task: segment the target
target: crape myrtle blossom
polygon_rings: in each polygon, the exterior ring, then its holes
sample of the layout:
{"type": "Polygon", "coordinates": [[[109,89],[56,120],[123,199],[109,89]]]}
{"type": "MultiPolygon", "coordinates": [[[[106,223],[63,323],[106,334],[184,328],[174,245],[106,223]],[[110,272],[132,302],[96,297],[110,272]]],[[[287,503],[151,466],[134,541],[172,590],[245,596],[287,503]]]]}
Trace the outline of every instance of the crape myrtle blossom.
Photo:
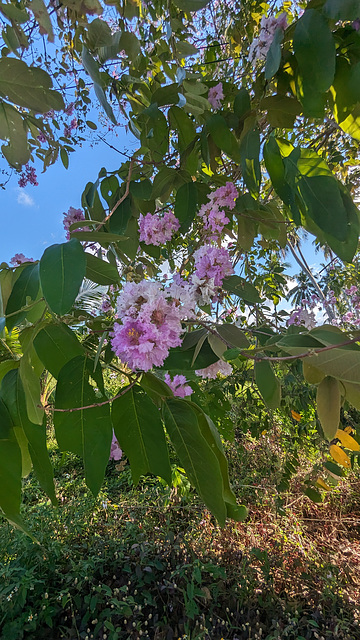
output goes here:
{"type": "Polygon", "coordinates": [[[225,376],[230,376],[233,370],[232,367],[229,363],[224,361],[220,359],[216,362],[203,369],[197,370],[195,372],[199,377],[210,379],[216,379],[218,374],[225,376]]]}
{"type": "Polygon", "coordinates": [[[204,225],[204,229],[208,236],[209,240],[217,241],[224,228],[230,221],[222,209],[225,208],[233,210],[235,206],[235,201],[239,194],[233,183],[227,181],[226,185],[217,189],[208,196],[209,202],[201,206],[198,215],[203,219],[204,225]]]}
{"type": "Polygon", "coordinates": [[[221,82],[215,86],[211,88],[210,89],[208,93],[208,100],[212,107],[216,110],[220,109],[221,107],[221,100],[224,100],[223,86],[221,82]]]}
{"type": "Polygon", "coordinates": [[[263,16],[261,20],[259,37],[252,42],[249,52],[249,57],[250,61],[265,60],[273,40],[276,30],[280,27],[284,32],[287,27],[287,17],[286,13],[282,13],[278,18],[272,16],[268,17],[263,16]]]}
{"type": "Polygon", "coordinates": [[[170,388],[173,392],[174,396],[178,397],[183,398],[192,394],[193,392],[192,388],[186,384],[187,381],[185,375],[175,375],[172,380],[168,372],[165,376],[165,382],[170,388]]]}
{"type": "Polygon", "coordinates": [[[208,304],[216,299],[219,293],[225,277],[233,274],[233,268],[229,253],[225,248],[214,246],[209,244],[201,247],[194,252],[195,270],[191,280],[194,290],[194,295],[200,305],[204,304],[208,304]]]}
{"type": "Polygon", "coordinates": [[[181,288],[186,295],[186,283],[178,287],[177,294],[181,297],[174,297],[175,291],[169,287],[164,287],[160,283],[144,280],[139,283],[132,282],[126,283],[118,298],[118,317],[121,318],[121,323],[115,323],[112,339],[112,347],[117,356],[133,370],[149,371],[153,366],[162,366],[169,352],[170,347],[180,346],[182,342],[181,335],[183,331],[181,321],[194,315],[190,308],[185,294],[185,305],[182,304],[181,295],[181,288]]]}
{"type": "Polygon", "coordinates": [[[301,307],[294,310],[287,322],[288,326],[292,325],[303,326],[309,330],[313,329],[317,324],[314,310],[316,306],[319,302],[319,298],[314,293],[310,300],[304,299],[301,302],[301,307]]]}
{"type": "MultiPolygon", "coordinates": [[[[80,209],[75,209],[74,207],[70,207],[67,213],[64,213],[63,225],[66,232],[66,239],[69,240],[70,238],[70,233],[69,229],[72,224],[79,221],[85,220],[84,212],[80,209]]],[[[77,230],[86,231],[91,230],[87,227],[83,227],[77,230]]]]}
{"type": "Polygon", "coordinates": [[[148,212],[145,216],[140,215],[139,221],[140,237],[140,242],[143,242],[148,245],[152,244],[157,246],[161,245],[170,240],[175,232],[179,229],[180,225],[179,221],[172,212],[169,211],[162,214],[158,213],[152,214],[148,212]]]}
{"type": "Polygon", "coordinates": [[[29,262],[33,262],[35,261],[31,258],[28,258],[23,255],[25,254],[19,253],[13,256],[10,261],[11,264],[16,267],[19,266],[24,263],[29,262]]]}
{"type": "Polygon", "coordinates": [[[122,458],[123,452],[119,445],[114,432],[113,433],[112,441],[111,445],[109,459],[114,459],[112,460],[118,461],[122,458]]]}

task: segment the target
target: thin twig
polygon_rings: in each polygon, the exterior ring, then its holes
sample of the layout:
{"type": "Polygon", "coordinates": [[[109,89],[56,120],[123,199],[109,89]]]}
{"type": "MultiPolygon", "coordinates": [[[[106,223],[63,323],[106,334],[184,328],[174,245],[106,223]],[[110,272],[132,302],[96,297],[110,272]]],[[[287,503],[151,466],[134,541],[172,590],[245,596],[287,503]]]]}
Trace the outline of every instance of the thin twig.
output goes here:
{"type": "Polygon", "coordinates": [[[102,406],[109,404],[118,398],[124,395],[135,385],[139,378],[141,374],[137,374],[135,378],[132,383],[131,383],[124,389],[115,396],[102,402],[80,407],[69,408],[67,409],[53,408],[52,405],[47,405],[44,407],[45,409],[52,408],[54,412],[71,412],[84,410],[102,406]]]}
{"type": "Polygon", "coordinates": [[[133,156],[130,161],[130,163],[128,175],[126,183],[125,193],[124,194],[116,203],[110,212],[105,218],[96,228],[96,232],[109,220],[116,210],[121,203],[126,199],[129,194],[129,192],[131,176],[135,160],[133,156]]]}

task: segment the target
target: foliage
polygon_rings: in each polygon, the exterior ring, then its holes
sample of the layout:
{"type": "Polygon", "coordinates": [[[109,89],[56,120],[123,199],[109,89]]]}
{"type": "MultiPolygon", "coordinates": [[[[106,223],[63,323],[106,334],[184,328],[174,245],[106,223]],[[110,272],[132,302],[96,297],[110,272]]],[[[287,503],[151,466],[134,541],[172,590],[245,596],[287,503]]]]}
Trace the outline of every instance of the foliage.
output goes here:
{"type": "MultiPolygon", "coordinates": [[[[53,411],[58,446],[83,458],[87,485],[96,496],[102,485],[114,430],[119,443],[130,460],[134,481],[149,472],[171,483],[168,447],[171,442],[190,481],[222,526],[227,517],[240,521],[246,517],[246,507],[238,506],[228,478],[228,465],[215,423],[221,423],[231,398],[218,402],[227,375],[237,395],[236,376],[247,376],[242,393],[262,396],[261,412],[269,420],[290,408],[280,384],[294,371],[292,364],[304,362],[304,380],[317,386],[318,415],[326,441],[319,446],[336,460],[329,473],[336,480],[358,458],[359,442],[342,428],[341,409],[360,408],[360,350],[357,340],[358,317],[348,315],[346,303],[360,304],[355,291],[335,303],[329,267],[319,284],[302,258],[298,235],[305,229],[332,259],[343,261],[342,278],[347,288],[356,280],[359,216],[354,200],[358,181],[360,35],[356,3],[333,0],[305,3],[301,10],[284,2],[284,11],[265,17],[270,7],[258,0],[215,2],[184,0],[146,4],[132,1],[66,0],[60,4],[9,0],[0,4],[4,24],[0,77],[0,133],[4,158],[16,170],[28,166],[20,180],[35,180],[28,160],[40,157],[45,168],[60,156],[65,167],[84,129],[95,130],[97,125],[88,119],[94,94],[112,127],[121,119],[138,141],[138,149],[112,173],[105,168],[84,187],[81,213],[71,208],[65,221],[69,241],[48,247],[38,262],[15,255],[12,266],[1,263],[0,461],[7,488],[0,488],[0,506],[7,519],[23,528],[20,512],[21,480],[33,466],[43,489],[56,505],[53,473],[46,450],[46,421],[53,411]],[[303,301],[288,322],[278,306],[289,291],[281,256],[286,247],[293,253],[308,280],[302,283],[318,297],[303,301]],[[82,288],[85,279],[109,291],[96,314],[82,288]],[[106,370],[122,374],[128,380],[110,397],[106,370]],[[189,400],[188,389],[165,383],[165,375],[184,376],[193,391],[189,400]],[[320,303],[329,323],[314,328],[314,305],[320,303]],[[58,46],[56,55],[49,43],[34,61],[31,53],[41,37],[58,46]],[[202,378],[218,379],[210,394],[204,393],[202,378]],[[74,103],[63,100],[75,82],[74,103]]],[[[306,496],[320,502],[329,484],[315,475],[307,480],[306,496]]]]}

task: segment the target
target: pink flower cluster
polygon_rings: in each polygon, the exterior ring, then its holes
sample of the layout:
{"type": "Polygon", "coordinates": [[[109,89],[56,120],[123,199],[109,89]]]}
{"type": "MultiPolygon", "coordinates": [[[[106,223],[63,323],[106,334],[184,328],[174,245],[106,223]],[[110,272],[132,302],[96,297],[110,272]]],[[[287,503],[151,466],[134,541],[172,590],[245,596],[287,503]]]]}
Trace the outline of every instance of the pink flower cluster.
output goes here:
{"type": "Polygon", "coordinates": [[[179,229],[180,225],[179,221],[172,212],[164,212],[163,215],[156,213],[154,214],[148,213],[144,216],[140,215],[139,225],[140,231],[140,242],[143,242],[148,245],[152,244],[157,246],[161,245],[170,240],[175,232],[179,229]]]}
{"type": "Polygon", "coordinates": [[[208,93],[208,100],[213,108],[216,110],[220,108],[221,106],[221,100],[224,100],[223,86],[221,82],[215,86],[211,88],[210,89],[208,93]]]}
{"type": "Polygon", "coordinates": [[[261,20],[259,37],[252,42],[249,52],[249,58],[251,61],[258,60],[265,60],[273,40],[276,30],[279,28],[285,31],[287,27],[287,16],[285,12],[277,18],[272,16],[268,17],[263,16],[261,20]]]}
{"type": "MultiPolygon", "coordinates": [[[[70,234],[69,230],[71,225],[76,222],[80,221],[85,220],[84,212],[80,209],[75,209],[74,207],[70,207],[67,213],[64,213],[63,225],[66,232],[66,239],[69,240],[70,238],[70,234]]],[[[77,230],[87,231],[91,230],[87,226],[77,230]]]]}
{"type": "Polygon", "coordinates": [[[113,433],[113,434],[110,452],[109,460],[114,459],[112,460],[118,461],[122,458],[123,452],[119,445],[114,432],[113,433]]]}
{"type": "Polygon", "coordinates": [[[165,376],[165,382],[170,388],[173,392],[174,396],[178,397],[183,398],[187,396],[190,396],[193,392],[192,388],[186,384],[187,381],[185,375],[175,375],[172,380],[168,372],[165,376]]]}
{"type": "Polygon", "coordinates": [[[235,201],[239,194],[237,190],[232,182],[227,182],[226,185],[217,189],[208,196],[209,202],[201,206],[198,215],[204,220],[204,228],[210,240],[217,240],[224,229],[225,225],[229,223],[229,219],[223,210],[225,208],[233,210],[235,206],[235,201]]]}
{"type": "MultiPolygon", "coordinates": [[[[161,366],[167,357],[170,347],[180,346],[182,341],[180,336],[183,331],[181,321],[190,314],[188,304],[183,305],[181,298],[175,297],[173,285],[166,288],[155,282],[144,280],[139,283],[126,283],[118,298],[118,315],[122,323],[115,323],[112,339],[112,347],[116,355],[132,369],[147,371],[154,366],[161,366]]],[[[178,296],[182,288],[186,294],[188,289],[184,286],[176,285],[178,296]]]]}
{"type": "Polygon", "coordinates": [[[217,375],[220,374],[224,376],[230,376],[233,370],[232,366],[228,363],[222,360],[218,360],[218,361],[211,365],[210,365],[204,369],[196,370],[195,373],[203,378],[212,379],[216,379],[217,375]]]}
{"type": "Polygon", "coordinates": [[[24,170],[20,175],[18,182],[19,187],[24,188],[28,183],[34,186],[38,186],[37,175],[34,167],[30,167],[29,164],[26,164],[24,170]]]}
{"type": "Polygon", "coordinates": [[[10,262],[14,267],[19,266],[24,263],[29,262],[33,262],[35,261],[31,258],[27,258],[23,255],[25,254],[19,253],[21,254],[15,254],[13,258],[11,258],[10,262]]]}
{"type": "Polygon", "coordinates": [[[316,321],[314,309],[319,302],[318,296],[312,295],[311,300],[303,299],[301,302],[301,307],[294,310],[287,322],[288,326],[292,325],[303,326],[309,330],[313,329],[317,325],[316,321]]]}
{"type": "Polygon", "coordinates": [[[112,306],[111,302],[107,296],[104,296],[102,300],[101,307],[101,312],[106,314],[108,313],[112,310],[112,306]]]}
{"type": "Polygon", "coordinates": [[[194,252],[195,270],[191,280],[194,290],[195,296],[200,305],[204,304],[208,304],[216,298],[223,283],[225,277],[233,274],[233,268],[228,251],[224,248],[211,245],[204,245],[194,252]]]}

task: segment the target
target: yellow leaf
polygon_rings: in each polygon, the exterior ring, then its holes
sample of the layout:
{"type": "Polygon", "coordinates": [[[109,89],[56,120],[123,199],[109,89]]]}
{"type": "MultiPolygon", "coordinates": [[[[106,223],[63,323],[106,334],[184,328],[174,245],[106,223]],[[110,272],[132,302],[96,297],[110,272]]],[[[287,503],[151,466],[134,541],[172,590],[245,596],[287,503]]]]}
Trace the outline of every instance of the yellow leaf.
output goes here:
{"type": "Polygon", "coordinates": [[[267,430],[263,430],[261,433],[262,436],[265,436],[267,432],[267,430]]]}
{"type": "Polygon", "coordinates": [[[326,491],[330,491],[333,489],[328,485],[327,485],[325,481],[321,478],[319,478],[316,480],[316,484],[320,487],[326,490],[326,491]]]}
{"type": "Polygon", "coordinates": [[[291,414],[293,419],[297,421],[300,421],[301,419],[301,415],[295,411],[293,410],[291,410],[291,414]]]}
{"type": "Polygon", "coordinates": [[[334,460],[338,463],[346,468],[350,468],[351,466],[350,460],[346,453],[339,446],[335,444],[330,446],[330,453],[334,460]]]}
{"type": "Polygon", "coordinates": [[[345,433],[346,433],[350,435],[352,434],[354,430],[353,429],[351,426],[346,426],[344,429],[345,433]]]}
{"type": "Polygon", "coordinates": [[[336,433],[335,437],[341,441],[341,443],[344,447],[353,451],[360,451],[360,446],[353,437],[344,431],[339,429],[338,429],[336,433]]]}

